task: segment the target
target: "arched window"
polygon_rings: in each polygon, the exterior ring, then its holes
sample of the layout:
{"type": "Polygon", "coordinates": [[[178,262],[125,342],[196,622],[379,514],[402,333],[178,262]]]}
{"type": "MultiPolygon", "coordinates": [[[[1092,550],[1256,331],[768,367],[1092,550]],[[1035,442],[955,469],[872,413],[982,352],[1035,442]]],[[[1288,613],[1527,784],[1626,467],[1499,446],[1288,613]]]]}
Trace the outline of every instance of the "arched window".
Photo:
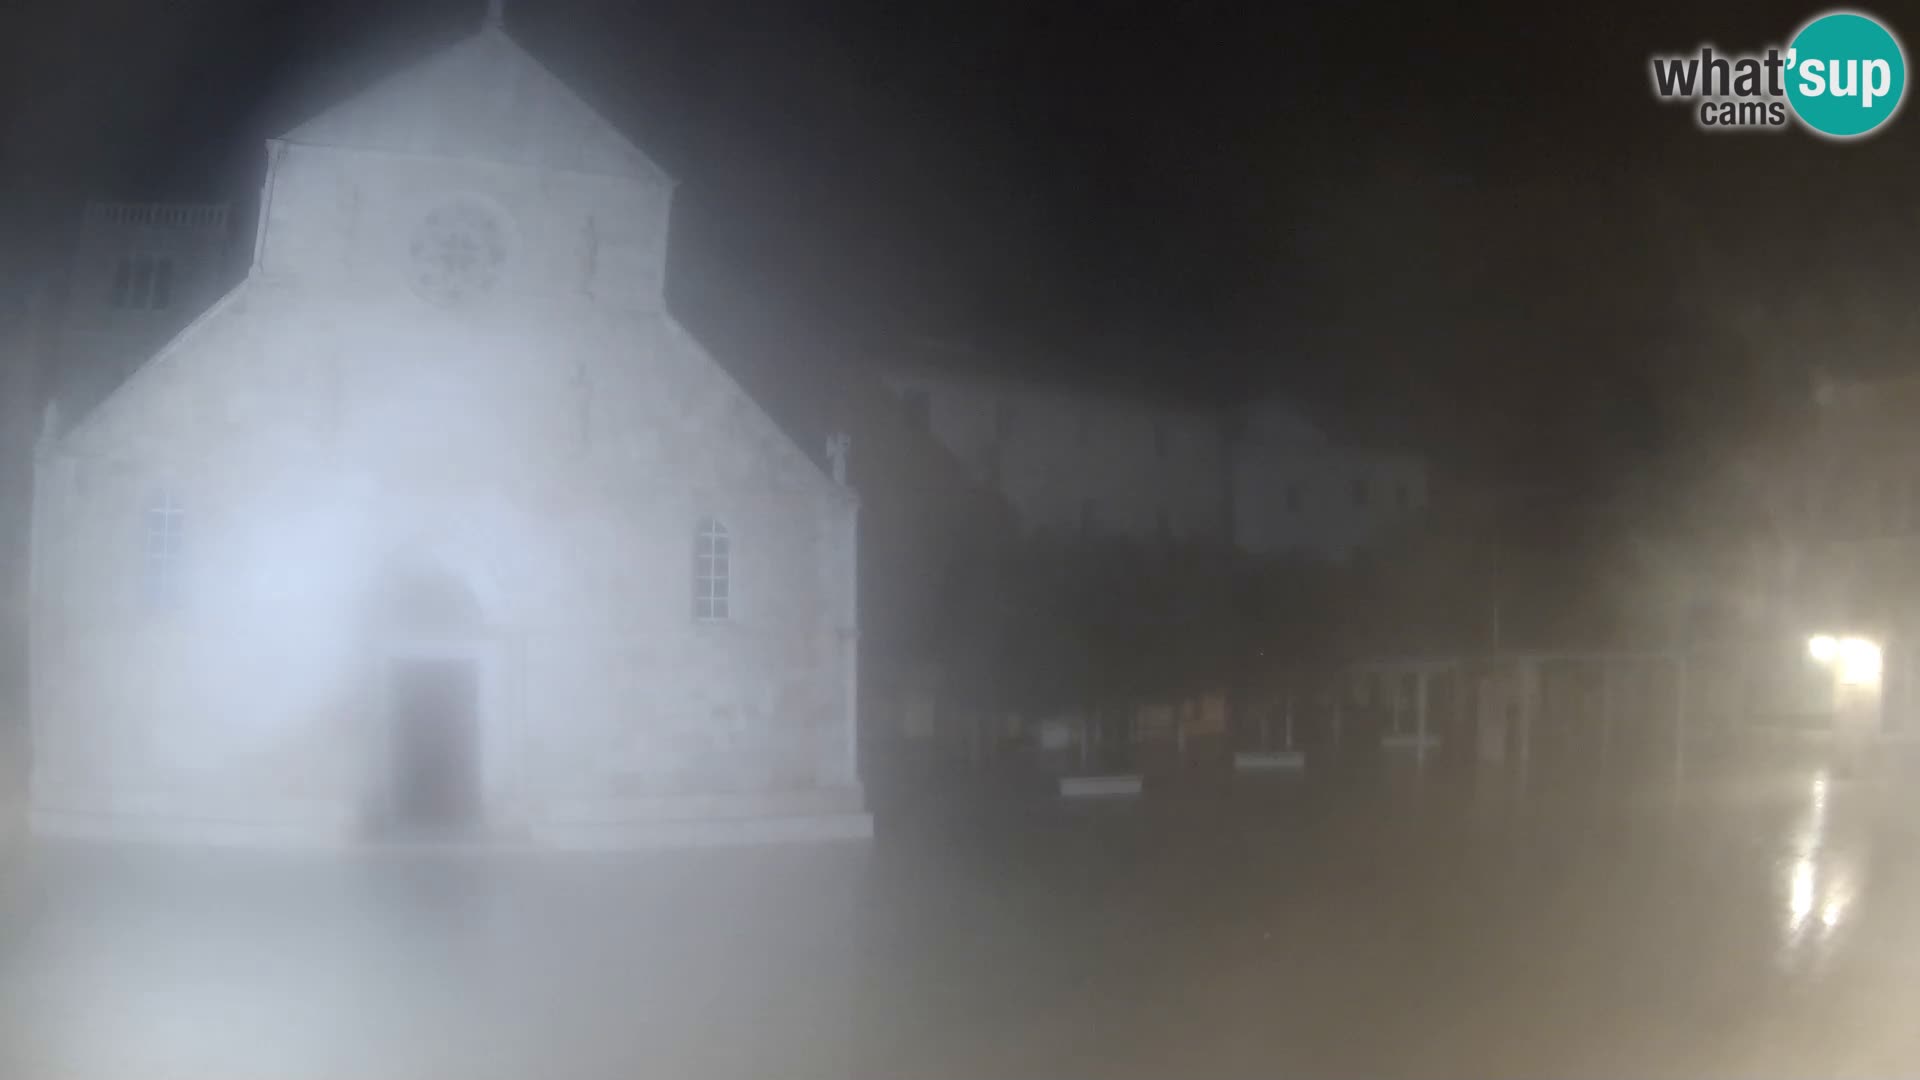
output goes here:
{"type": "Polygon", "coordinates": [[[729,616],[730,584],[730,548],[728,532],[722,523],[713,517],[700,520],[696,536],[694,571],[694,618],[703,621],[726,620],[729,616]]]}
{"type": "Polygon", "coordinates": [[[142,530],[143,544],[142,577],[145,600],[150,607],[162,609],[174,607],[179,601],[183,568],[185,507],[173,489],[164,488],[148,500],[144,510],[142,530]]]}

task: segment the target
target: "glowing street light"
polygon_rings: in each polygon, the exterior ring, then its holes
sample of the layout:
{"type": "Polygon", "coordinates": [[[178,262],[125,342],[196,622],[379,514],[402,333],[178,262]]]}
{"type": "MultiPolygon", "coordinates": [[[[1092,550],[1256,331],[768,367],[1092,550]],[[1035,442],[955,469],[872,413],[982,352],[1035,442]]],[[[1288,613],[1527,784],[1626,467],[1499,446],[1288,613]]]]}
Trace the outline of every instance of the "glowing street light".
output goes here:
{"type": "Polygon", "coordinates": [[[1849,770],[1856,766],[1881,725],[1883,650],[1879,643],[1864,636],[1819,634],[1808,638],[1808,655],[1831,671],[1836,745],[1842,765],[1849,770]]]}
{"type": "Polygon", "coordinates": [[[1850,637],[1841,639],[1838,646],[1839,661],[1838,672],[1841,682],[1846,685],[1859,686],[1878,686],[1882,672],[1882,651],[1878,644],[1865,638],[1850,637]]]}
{"type": "Polygon", "coordinates": [[[1880,681],[1883,663],[1881,646],[1867,638],[1856,636],[1835,637],[1831,635],[1821,634],[1810,637],[1808,644],[1809,655],[1816,661],[1833,667],[1840,684],[1851,686],[1876,686],[1880,681]]]}

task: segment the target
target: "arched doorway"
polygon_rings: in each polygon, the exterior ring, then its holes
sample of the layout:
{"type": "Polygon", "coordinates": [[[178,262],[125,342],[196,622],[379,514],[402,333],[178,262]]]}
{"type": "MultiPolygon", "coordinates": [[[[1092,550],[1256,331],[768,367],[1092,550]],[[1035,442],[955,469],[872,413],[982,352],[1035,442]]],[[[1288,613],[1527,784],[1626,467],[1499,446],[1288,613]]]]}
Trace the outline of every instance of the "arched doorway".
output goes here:
{"type": "Polygon", "coordinates": [[[441,570],[406,567],[393,570],[378,582],[373,605],[378,630],[382,749],[376,764],[377,826],[386,835],[442,837],[474,833],[483,827],[484,686],[486,679],[485,619],[476,596],[461,580],[441,570]]]}

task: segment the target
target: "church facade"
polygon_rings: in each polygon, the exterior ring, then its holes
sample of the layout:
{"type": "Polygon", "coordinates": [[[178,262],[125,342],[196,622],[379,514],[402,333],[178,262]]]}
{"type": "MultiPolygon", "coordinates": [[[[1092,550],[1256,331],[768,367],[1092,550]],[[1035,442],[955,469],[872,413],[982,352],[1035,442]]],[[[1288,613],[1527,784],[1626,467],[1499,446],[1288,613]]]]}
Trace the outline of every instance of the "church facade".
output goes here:
{"type": "Polygon", "coordinates": [[[89,413],[44,435],[36,463],[31,625],[32,817],[37,831],[299,843],[430,835],[556,846],[870,834],[856,764],[856,497],[781,431],[670,315],[662,300],[672,181],[494,24],[271,142],[252,265],[246,276],[89,413]]]}

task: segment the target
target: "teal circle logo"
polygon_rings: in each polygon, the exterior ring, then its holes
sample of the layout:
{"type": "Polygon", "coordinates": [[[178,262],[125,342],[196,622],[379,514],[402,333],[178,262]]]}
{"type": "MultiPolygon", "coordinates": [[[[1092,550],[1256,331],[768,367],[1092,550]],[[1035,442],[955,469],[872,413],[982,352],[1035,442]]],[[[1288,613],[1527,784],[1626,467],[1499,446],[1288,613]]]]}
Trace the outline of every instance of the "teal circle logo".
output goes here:
{"type": "Polygon", "coordinates": [[[1789,46],[1787,97],[1798,118],[1817,133],[1836,138],[1850,138],[1870,133],[1891,118],[1899,109],[1905,89],[1905,55],[1893,34],[1872,17],[1850,12],[1835,12],[1816,18],[1801,29],[1789,46]]]}

